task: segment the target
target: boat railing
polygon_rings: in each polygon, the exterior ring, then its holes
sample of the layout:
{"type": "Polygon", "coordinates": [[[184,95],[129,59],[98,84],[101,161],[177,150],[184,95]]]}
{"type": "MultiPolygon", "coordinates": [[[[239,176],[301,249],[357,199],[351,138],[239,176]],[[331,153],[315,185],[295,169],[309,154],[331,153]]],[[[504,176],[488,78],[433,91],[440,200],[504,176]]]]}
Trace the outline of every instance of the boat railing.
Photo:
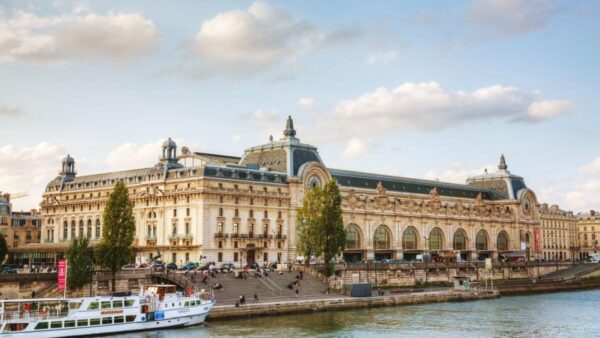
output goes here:
{"type": "Polygon", "coordinates": [[[68,312],[64,311],[59,311],[52,310],[48,311],[7,311],[3,313],[0,317],[0,323],[20,322],[24,321],[33,322],[45,320],[51,320],[62,319],[68,316],[68,312]]]}

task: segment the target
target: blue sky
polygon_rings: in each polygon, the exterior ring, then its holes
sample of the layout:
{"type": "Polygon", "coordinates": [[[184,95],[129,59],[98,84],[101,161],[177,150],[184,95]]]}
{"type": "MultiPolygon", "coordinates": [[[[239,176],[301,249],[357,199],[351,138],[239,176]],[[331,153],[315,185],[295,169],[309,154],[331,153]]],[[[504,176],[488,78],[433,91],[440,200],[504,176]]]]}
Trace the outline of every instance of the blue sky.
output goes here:
{"type": "Polygon", "coordinates": [[[595,2],[487,0],[458,2],[420,1],[409,2],[305,1],[300,2],[204,1],[155,2],[139,1],[57,1],[51,2],[5,1],[0,4],[0,191],[27,191],[31,197],[14,201],[16,209],[36,207],[46,183],[57,174],[60,160],[67,152],[76,158],[79,174],[149,166],[157,162],[160,140],[170,136],[194,150],[240,155],[246,147],[266,142],[270,133],[279,138],[287,115],[293,115],[301,140],[318,146],[323,160],[332,167],[460,182],[496,164],[501,153],[505,153],[510,171],[523,176],[541,201],[579,212],[600,206],[600,152],[598,148],[598,92],[600,48],[600,6],[595,2]]]}

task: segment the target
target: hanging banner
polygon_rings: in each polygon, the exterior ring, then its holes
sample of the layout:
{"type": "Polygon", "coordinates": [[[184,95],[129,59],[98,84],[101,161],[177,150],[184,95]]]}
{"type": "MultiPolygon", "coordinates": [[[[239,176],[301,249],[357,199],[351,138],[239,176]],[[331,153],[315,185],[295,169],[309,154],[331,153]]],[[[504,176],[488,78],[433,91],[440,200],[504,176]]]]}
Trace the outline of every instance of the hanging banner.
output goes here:
{"type": "Polygon", "coordinates": [[[67,265],[67,261],[64,259],[59,259],[58,261],[57,272],[58,280],[57,282],[58,286],[58,290],[65,290],[66,286],[67,265]]]}
{"type": "Polygon", "coordinates": [[[527,249],[526,238],[526,232],[524,230],[520,230],[520,250],[524,251],[525,250],[527,249]]]}
{"type": "Polygon", "coordinates": [[[535,247],[536,252],[537,251],[541,250],[541,232],[539,228],[534,228],[535,247]]]}

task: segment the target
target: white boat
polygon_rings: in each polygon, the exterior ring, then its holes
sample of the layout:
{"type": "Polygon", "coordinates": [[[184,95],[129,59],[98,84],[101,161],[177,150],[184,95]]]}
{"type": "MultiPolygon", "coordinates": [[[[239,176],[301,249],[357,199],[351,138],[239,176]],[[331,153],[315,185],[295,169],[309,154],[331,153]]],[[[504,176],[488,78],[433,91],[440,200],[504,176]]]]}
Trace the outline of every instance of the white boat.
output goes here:
{"type": "Polygon", "coordinates": [[[121,294],[110,296],[67,298],[0,300],[0,338],[13,337],[68,337],[100,335],[190,326],[202,323],[214,304],[214,300],[206,293],[186,294],[176,291],[175,285],[149,285],[138,294],[121,294]]]}

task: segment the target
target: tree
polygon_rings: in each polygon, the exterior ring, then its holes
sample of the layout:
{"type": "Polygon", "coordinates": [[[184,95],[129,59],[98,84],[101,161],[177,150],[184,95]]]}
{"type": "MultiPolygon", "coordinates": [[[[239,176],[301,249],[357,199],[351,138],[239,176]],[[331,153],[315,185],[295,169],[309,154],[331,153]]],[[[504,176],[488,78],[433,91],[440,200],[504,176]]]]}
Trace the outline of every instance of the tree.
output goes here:
{"type": "Polygon", "coordinates": [[[0,233],[0,263],[1,265],[4,261],[8,252],[8,249],[6,240],[3,234],[0,233]]]}
{"type": "Polygon", "coordinates": [[[327,275],[330,276],[333,271],[333,265],[329,262],[342,252],[345,245],[346,235],[341,214],[341,197],[337,183],[333,180],[327,183],[323,188],[317,187],[311,188],[304,197],[302,206],[298,212],[298,246],[298,250],[306,257],[310,257],[311,255],[322,256],[327,265],[327,275]]]}
{"type": "Polygon", "coordinates": [[[328,181],[323,189],[322,208],[320,222],[320,232],[319,237],[322,242],[322,251],[327,267],[327,277],[333,273],[333,265],[330,261],[337,256],[343,251],[346,241],[346,233],[343,222],[341,207],[341,195],[337,184],[335,180],[328,181]]]}
{"type": "Polygon", "coordinates": [[[134,255],[132,248],[135,230],[135,221],[132,210],[133,206],[128,196],[128,191],[125,185],[122,181],[118,181],[110,195],[103,213],[103,222],[102,237],[101,241],[96,248],[96,256],[98,264],[112,271],[112,291],[115,292],[115,286],[116,272],[120,270],[123,265],[133,261],[134,255]]]}
{"type": "Polygon", "coordinates": [[[67,283],[68,287],[74,289],[79,288],[92,281],[92,276],[95,270],[93,261],[91,255],[91,250],[89,247],[89,238],[81,236],[83,237],[76,238],[72,240],[66,254],[68,264],[67,283]]]}
{"type": "Polygon", "coordinates": [[[307,191],[303,198],[302,207],[298,210],[297,219],[297,226],[298,236],[297,249],[305,258],[306,265],[307,265],[312,254],[319,255],[321,254],[318,250],[319,245],[318,240],[317,228],[316,224],[318,224],[321,211],[321,200],[323,195],[323,191],[320,187],[316,186],[307,191]]]}

